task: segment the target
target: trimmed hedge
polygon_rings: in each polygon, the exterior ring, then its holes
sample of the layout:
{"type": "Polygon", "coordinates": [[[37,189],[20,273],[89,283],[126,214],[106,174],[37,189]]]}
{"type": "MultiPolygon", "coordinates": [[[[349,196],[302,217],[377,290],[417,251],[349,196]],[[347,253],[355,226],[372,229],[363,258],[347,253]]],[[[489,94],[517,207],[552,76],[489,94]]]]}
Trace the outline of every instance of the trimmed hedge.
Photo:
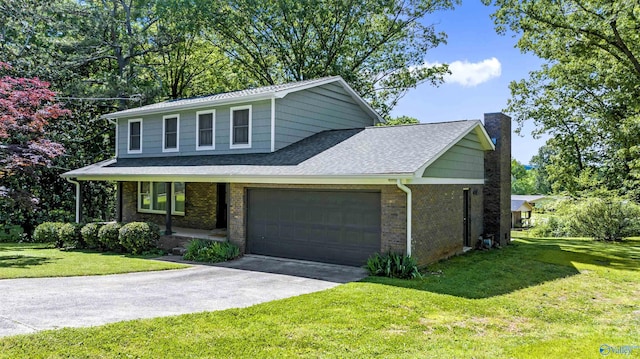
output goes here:
{"type": "Polygon", "coordinates": [[[99,249],[103,246],[99,238],[99,232],[100,228],[105,224],[103,223],[87,223],[81,230],[81,235],[84,242],[88,248],[93,249],[99,249]]]}
{"type": "Polygon", "coordinates": [[[126,224],[119,229],[119,239],[120,243],[125,250],[133,254],[140,254],[153,249],[157,246],[158,241],[160,237],[160,230],[158,226],[152,223],[142,222],[133,222],[126,224]]]}
{"type": "Polygon", "coordinates": [[[60,228],[65,224],[61,222],[44,222],[36,227],[33,234],[32,241],[39,243],[53,243],[57,244],[59,241],[59,232],[60,228]]]}
{"type": "Polygon", "coordinates": [[[84,248],[84,243],[81,234],[82,225],[75,223],[67,223],[62,225],[59,229],[58,234],[58,240],[56,244],[57,248],[84,248]]]}
{"type": "Polygon", "coordinates": [[[120,252],[124,250],[119,239],[119,231],[122,226],[122,224],[116,222],[112,222],[106,224],[99,229],[98,234],[98,238],[102,248],[107,250],[120,252]]]}

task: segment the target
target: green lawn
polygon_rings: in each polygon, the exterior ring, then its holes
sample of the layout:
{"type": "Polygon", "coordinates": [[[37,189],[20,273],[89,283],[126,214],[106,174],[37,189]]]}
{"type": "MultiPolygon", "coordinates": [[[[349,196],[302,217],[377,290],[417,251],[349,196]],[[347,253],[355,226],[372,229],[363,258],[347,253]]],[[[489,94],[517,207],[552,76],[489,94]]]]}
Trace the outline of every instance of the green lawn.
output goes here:
{"type": "Polygon", "coordinates": [[[0,243],[0,279],[69,276],[99,275],[184,268],[184,265],[153,260],[140,256],[133,256],[117,254],[109,254],[86,251],[63,251],[53,248],[46,244],[0,243]]]}
{"type": "MultiPolygon", "coordinates": [[[[66,329],[0,339],[0,357],[13,358],[67,357],[98,358],[129,357],[154,358],[238,358],[322,357],[509,358],[601,358],[599,348],[605,344],[613,346],[640,345],[640,240],[609,244],[577,239],[519,239],[505,249],[470,253],[430,267],[430,273],[422,280],[411,281],[371,278],[325,291],[245,308],[156,319],[124,322],[94,328],[66,329]]],[[[640,356],[638,347],[631,357],[640,356]]]]}

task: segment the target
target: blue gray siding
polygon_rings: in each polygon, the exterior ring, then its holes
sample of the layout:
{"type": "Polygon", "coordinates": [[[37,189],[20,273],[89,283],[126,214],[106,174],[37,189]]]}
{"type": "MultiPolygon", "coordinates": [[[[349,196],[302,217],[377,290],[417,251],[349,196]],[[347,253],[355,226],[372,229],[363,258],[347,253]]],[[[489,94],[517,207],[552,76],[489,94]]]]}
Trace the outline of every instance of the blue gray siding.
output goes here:
{"type": "Polygon", "coordinates": [[[127,154],[128,118],[118,119],[118,156],[122,158],[139,157],[178,156],[213,154],[226,154],[257,153],[270,152],[271,144],[271,100],[221,106],[191,110],[143,116],[142,154],[127,154]],[[252,104],[252,147],[248,149],[229,149],[230,135],[230,107],[252,104]],[[196,112],[215,109],[215,150],[196,151],[196,112]],[[179,152],[162,152],[162,119],[164,115],[171,115],[176,113],[180,115],[179,152]]]}
{"type": "Polygon", "coordinates": [[[276,116],[275,149],[277,150],[324,130],[360,128],[373,125],[374,121],[341,86],[334,83],[291,93],[281,99],[276,99],[276,116]]]}
{"type": "Polygon", "coordinates": [[[484,179],[484,153],[477,134],[473,131],[467,135],[452,147],[426,169],[422,177],[456,178],[475,179],[484,179]]]}

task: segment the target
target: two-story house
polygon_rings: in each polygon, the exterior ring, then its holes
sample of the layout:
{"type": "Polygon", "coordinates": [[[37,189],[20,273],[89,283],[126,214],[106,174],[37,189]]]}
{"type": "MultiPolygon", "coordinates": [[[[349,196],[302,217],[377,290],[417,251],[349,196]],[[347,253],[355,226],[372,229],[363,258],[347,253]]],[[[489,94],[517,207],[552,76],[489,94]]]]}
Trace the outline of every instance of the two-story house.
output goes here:
{"type": "MultiPolygon", "coordinates": [[[[242,252],[361,266],[372,253],[392,251],[411,254],[424,264],[452,255],[474,245],[478,237],[489,230],[501,239],[506,235],[500,225],[504,176],[500,175],[502,156],[510,164],[510,119],[502,114],[485,115],[495,133],[490,136],[479,120],[387,127],[374,126],[383,120],[341,77],[324,78],[188,99],[168,101],[103,115],[115,125],[117,147],[114,159],[67,172],[62,176],[75,181],[116,181],[118,188],[117,220],[126,222],[137,220],[155,221],[170,230],[175,227],[208,230],[227,228],[228,239],[241,247],[242,252]],[[485,166],[488,160],[499,164],[485,166]],[[488,176],[486,167],[493,168],[488,176]]],[[[504,200],[506,215],[510,216],[508,196],[504,200]]]]}

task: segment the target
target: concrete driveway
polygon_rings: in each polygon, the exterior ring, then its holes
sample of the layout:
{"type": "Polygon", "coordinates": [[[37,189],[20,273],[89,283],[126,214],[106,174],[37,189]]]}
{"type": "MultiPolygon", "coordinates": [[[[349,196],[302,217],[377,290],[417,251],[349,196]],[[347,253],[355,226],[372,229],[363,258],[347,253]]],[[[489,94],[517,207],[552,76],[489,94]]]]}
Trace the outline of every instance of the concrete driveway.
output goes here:
{"type": "Polygon", "coordinates": [[[198,265],[186,269],[101,276],[54,278],[16,279],[0,280],[0,336],[8,336],[64,327],[86,327],[126,320],[157,317],[251,306],[260,303],[328,289],[346,282],[358,280],[367,275],[363,270],[358,268],[253,256],[247,256],[238,260],[214,266],[198,265]]]}

